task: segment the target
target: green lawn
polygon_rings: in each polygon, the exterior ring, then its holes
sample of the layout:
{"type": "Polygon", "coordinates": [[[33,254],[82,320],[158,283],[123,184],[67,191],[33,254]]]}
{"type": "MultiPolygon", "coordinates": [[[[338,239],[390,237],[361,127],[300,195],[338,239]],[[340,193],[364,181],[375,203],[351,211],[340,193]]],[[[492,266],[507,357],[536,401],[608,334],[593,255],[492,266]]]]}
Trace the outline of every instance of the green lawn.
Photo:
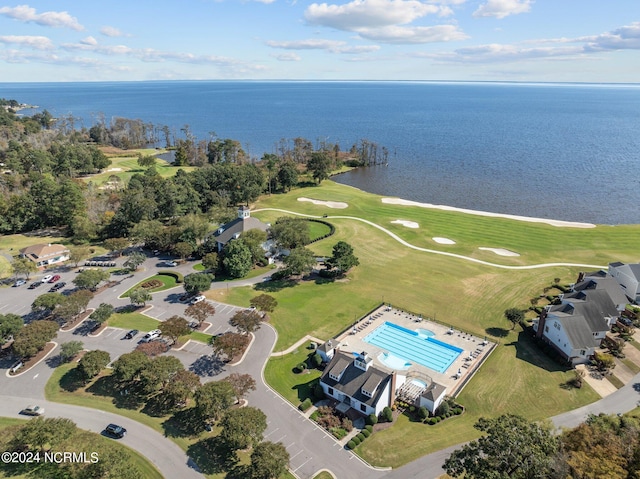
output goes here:
{"type": "Polygon", "coordinates": [[[329,473],[325,471],[320,472],[320,473],[313,477],[313,479],[334,479],[334,476],[333,476],[329,473]]]}
{"type": "Polygon", "coordinates": [[[251,269],[247,275],[241,278],[231,278],[222,274],[216,274],[215,278],[213,282],[227,282],[253,278],[269,271],[275,269],[276,265],[268,265],[263,267],[255,267],[251,269]]]}
{"type": "Polygon", "coordinates": [[[134,313],[114,313],[108,320],[108,325],[114,327],[126,329],[137,329],[141,331],[149,331],[157,328],[159,321],[157,320],[142,314],[133,312],[134,313]]]}
{"type": "Polygon", "coordinates": [[[307,373],[295,374],[293,371],[294,366],[305,361],[311,351],[306,349],[307,343],[291,353],[283,356],[270,358],[265,368],[264,375],[267,382],[291,403],[297,406],[305,399],[312,396],[310,389],[311,385],[314,384],[321,375],[321,371],[314,369],[310,369],[307,373]]]}
{"type": "Polygon", "coordinates": [[[330,227],[324,224],[313,221],[308,221],[309,229],[309,236],[312,241],[325,235],[330,233],[330,227]]]}
{"type": "Polygon", "coordinates": [[[175,276],[160,273],[150,277],[145,278],[121,295],[120,297],[124,298],[128,297],[131,291],[138,288],[143,284],[149,281],[157,280],[163,283],[161,286],[147,290],[151,293],[153,293],[167,290],[178,286],[175,276]]]}
{"type": "Polygon", "coordinates": [[[202,263],[197,263],[193,265],[193,269],[199,272],[203,272],[206,269],[202,263]]]}
{"type": "Polygon", "coordinates": [[[197,331],[193,331],[186,335],[180,338],[180,341],[189,339],[201,342],[205,344],[209,344],[210,338],[211,340],[212,335],[197,331]]]}
{"type": "MultiPolygon", "coordinates": [[[[139,166],[137,162],[137,153],[139,152],[145,155],[156,155],[166,152],[166,150],[144,149],[130,150],[116,156],[106,154],[111,159],[112,163],[107,169],[101,173],[83,178],[86,181],[90,181],[97,185],[101,185],[109,181],[111,176],[116,176],[126,183],[136,173],[144,173],[145,169],[139,166]]],[[[179,169],[181,169],[187,172],[197,169],[196,167],[187,166],[175,167],[163,160],[156,159],[156,170],[160,176],[165,177],[174,176],[179,169]]]]}
{"type": "MultiPolygon", "coordinates": [[[[140,471],[145,479],[162,479],[163,477],[156,467],[147,459],[136,451],[120,443],[115,442],[109,439],[96,434],[98,441],[103,442],[123,451],[127,451],[131,460],[131,464],[140,471]]],[[[20,419],[0,417],[0,431],[4,432],[4,430],[13,425],[24,423],[26,420],[20,419]]],[[[29,475],[15,475],[7,476],[0,471],[0,478],[9,477],[13,479],[18,479],[30,477],[29,475]]]]}

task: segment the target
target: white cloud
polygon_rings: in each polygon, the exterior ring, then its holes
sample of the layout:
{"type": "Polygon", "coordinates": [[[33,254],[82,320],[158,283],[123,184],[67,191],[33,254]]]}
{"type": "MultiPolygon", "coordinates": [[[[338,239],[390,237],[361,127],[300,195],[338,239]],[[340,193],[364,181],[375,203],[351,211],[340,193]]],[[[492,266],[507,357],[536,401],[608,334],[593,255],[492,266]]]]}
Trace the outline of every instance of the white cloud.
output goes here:
{"type": "Polygon", "coordinates": [[[10,35],[6,36],[0,36],[0,43],[10,44],[29,47],[33,49],[42,50],[50,50],[54,49],[54,45],[52,41],[47,37],[43,36],[23,36],[10,35]]]}
{"type": "Polygon", "coordinates": [[[131,36],[122,32],[122,31],[115,27],[111,26],[104,26],[100,29],[100,33],[105,36],[110,37],[118,37],[131,36]]]}
{"type": "Polygon", "coordinates": [[[640,22],[634,22],[629,25],[623,26],[610,32],[590,37],[583,37],[577,40],[586,41],[585,50],[590,51],[622,50],[629,49],[640,49],[640,22]]]}
{"type": "Polygon", "coordinates": [[[530,11],[533,0],[488,0],[487,4],[480,5],[478,9],[473,14],[474,17],[494,17],[501,19],[511,15],[526,13],[530,11]]]}
{"type": "Polygon", "coordinates": [[[301,61],[301,57],[295,53],[293,52],[286,52],[288,53],[284,53],[276,55],[271,55],[275,58],[280,61],[285,61],[289,62],[294,61],[301,61]]]}
{"type": "Polygon", "coordinates": [[[92,36],[88,36],[80,41],[81,44],[90,45],[96,45],[98,44],[97,40],[93,37],[92,36]]]}
{"type": "Polygon", "coordinates": [[[307,8],[304,15],[308,23],[335,28],[339,30],[354,31],[364,28],[375,28],[399,24],[405,24],[429,14],[437,14],[442,11],[439,6],[423,3],[417,0],[352,0],[351,2],[341,5],[322,3],[323,4],[313,3],[307,8]]]}
{"type": "Polygon", "coordinates": [[[456,26],[452,25],[438,25],[429,27],[411,26],[390,26],[382,28],[372,29],[361,29],[359,33],[361,37],[380,42],[396,44],[419,44],[462,40],[470,38],[456,26]]]}
{"type": "Polygon", "coordinates": [[[268,41],[264,43],[269,46],[275,48],[280,48],[290,50],[324,50],[332,53],[347,54],[355,54],[368,53],[380,50],[380,47],[376,45],[358,45],[352,46],[343,41],[339,41],[319,39],[305,39],[307,40],[289,41],[268,41]]]}
{"type": "Polygon", "coordinates": [[[51,11],[38,14],[35,9],[26,5],[20,5],[15,7],[4,7],[0,8],[0,14],[19,21],[26,22],[32,22],[40,25],[52,27],[61,27],[68,28],[79,31],[84,30],[84,27],[80,24],[76,18],[71,16],[68,12],[57,12],[51,11]]]}

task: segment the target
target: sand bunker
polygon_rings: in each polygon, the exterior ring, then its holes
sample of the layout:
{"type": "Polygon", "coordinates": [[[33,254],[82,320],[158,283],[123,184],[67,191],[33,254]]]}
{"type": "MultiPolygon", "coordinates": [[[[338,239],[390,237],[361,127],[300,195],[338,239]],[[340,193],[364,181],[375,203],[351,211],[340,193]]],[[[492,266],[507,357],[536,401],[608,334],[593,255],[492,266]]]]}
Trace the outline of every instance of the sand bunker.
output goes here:
{"type": "Polygon", "coordinates": [[[398,198],[382,198],[382,203],[398,205],[412,206],[458,212],[482,216],[506,218],[514,220],[538,223],[543,223],[558,227],[592,228],[596,225],[589,223],[571,222],[567,221],[538,218],[488,212],[459,208],[443,205],[435,205],[426,203],[422,203],[398,198]]]}
{"type": "Polygon", "coordinates": [[[432,240],[437,243],[439,244],[443,244],[450,245],[456,244],[456,242],[450,239],[442,237],[433,237],[432,240]]]}
{"type": "Polygon", "coordinates": [[[343,202],[326,201],[318,200],[303,197],[299,197],[297,201],[310,202],[316,205],[326,206],[330,208],[343,209],[348,207],[348,204],[343,202]]]}
{"type": "Polygon", "coordinates": [[[108,172],[120,172],[124,170],[121,168],[115,167],[117,168],[111,168],[105,171],[108,172]]]}
{"type": "Polygon", "coordinates": [[[400,224],[406,227],[415,229],[419,228],[419,224],[417,222],[405,220],[395,220],[390,222],[393,224],[400,224]]]}
{"type": "Polygon", "coordinates": [[[478,249],[486,251],[490,251],[496,254],[501,256],[516,257],[520,256],[520,254],[512,251],[500,248],[479,247],[478,249]]]}

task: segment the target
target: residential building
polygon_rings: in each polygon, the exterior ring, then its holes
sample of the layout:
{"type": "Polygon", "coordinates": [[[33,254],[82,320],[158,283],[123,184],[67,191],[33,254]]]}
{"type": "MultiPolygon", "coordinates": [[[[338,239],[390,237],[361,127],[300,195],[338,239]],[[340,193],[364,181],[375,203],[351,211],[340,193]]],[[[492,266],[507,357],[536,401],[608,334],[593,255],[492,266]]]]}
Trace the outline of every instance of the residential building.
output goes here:
{"type": "Polygon", "coordinates": [[[38,244],[27,247],[20,250],[20,256],[31,260],[39,267],[60,263],[68,260],[70,251],[66,246],[59,244],[52,244],[38,244]]]}
{"type": "Polygon", "coordinates": [[[625,294],[629,300],[635,303],[640,303],[640,264],[627,264],[619,262],[609,263],[608,273],[617,281],[624,291],[625,294]]]}

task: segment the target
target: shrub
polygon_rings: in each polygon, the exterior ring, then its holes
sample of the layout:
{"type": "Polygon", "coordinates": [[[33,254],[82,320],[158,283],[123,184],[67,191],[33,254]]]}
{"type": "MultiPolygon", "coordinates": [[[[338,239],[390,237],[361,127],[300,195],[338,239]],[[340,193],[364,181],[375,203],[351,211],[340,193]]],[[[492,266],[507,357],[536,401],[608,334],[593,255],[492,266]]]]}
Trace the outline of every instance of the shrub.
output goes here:
{"type": "Polygon", "coordinates": [[[366,423],[369,425],[373,425],[377,424],[378,420],[378,417],[374,414],[370,414],[366,419],[366,423]]]}
{"type": "Polygon", "coordinates": [[[439,423],[441,419],[439,416],[437,416],[434,418],[436,423],[439,423]]]}
{"type": "Polygon", "coordinates": [[[356,446],[355,442],[352,440],[350,440],[347,444],[347,448],[351,450],[355,448],[356,446]]]}
{"type": "Polygon", "coordinates": [[[426,407],[423,406],[418,409],[418,417],[421,419],[426,419],[429,415],[429,413],[426,407]]]}
{"type": "Polygon", "coordinates": [[[360,438],[359,440],[357,436],[353,438],[350,442],[353,442],[356,446],[360,444],[361,443],[360,438]]]}
{"type": "Polygon", "coordinates": [[[373,431],[373,426],[368,424],[365,426],[365,430],[369,432],[370,433],[374,432],[373,431]]]}
{"type": "Polygon", "coordinates": [[[442,421],[446,419],[446,416],[440,415],[442,416],[436,416],[442,421]]]}
{"type": "Polygon", "coordinates": [[[443,401],[438,407],[435,413],[436,415],[443,416],[445,415],[449,412],[450,408],[449,404],[445,401],[443,401]]]}
{"type": "Polygon", "coordinates": [[[317,368],[321,366],[322,362],[322,358],[320,354],[318,353],[314,353],[316,354],[311,355],[310,360],[311,365],[312,365],[317,368]]]}
{"type": "Polygon", "coordinates": [[[413,405],[412,404],[409,408],[409,411],[412,413],[414,413],[416,409],[417,408],[413,405]]]}
{"type": "Polygon", "coordinates": [[[318,400],[324,399],[325,398],[325,394],[319,382],[313,386],[313,393],[314,397],[318,400]]]}
{"type": "Polygon", "coordinates": [[[158,288],[163,286],[162,282],[158,280],[150,280],[141,284],[142,289],[153,289],[158,288]]]}
{"type": "Polygon", "coordinates": [[[381,413],[381,419],[387,422],[392,422],[393,420],[393,412],[389,406],[385,407],[381,413]]]}
{"type": "Polygon", "coordinates": [[[306,366],[304,363],[300,363],[293,368],[294,372],[298,374],[303,372],[306,368],[306,366]]]}
{"type": "Polygon", "coordinates": [[[353,425],[351,420],[349,418],[345,417],[343,417],[341,421],[341,427],[347,431],[349,432],[353,429],[353,425]]]}
{"type": "Polygon", "coordinates": [[[428,422],[430,425],[434,425],[438,422],[435,417],[433,417],[429,419],[428,422]]]}
{"type": "Polygon", "coordinates": [[[362,433],[358,433],[355,437],[361,442],[364,441],[365,437],[362,433]]]}
{"type": "Polygon", "coordinates": [[[338,427],[334,427],[336,428],[332,428],[330,432],[338,439],[340,440],[341,439],[347,435],[347,431],[345,429],[338,427]]]}
{"type": "Polygon", "coordinates": [[[454,409],[453,412],[455,415],[459,415],[462,414],[462,408],[458,407],[454,409]]]}
{"type": "Polygon", "coordinates": [[[364,437],[364,438],[368,438],[371,434],[371,432],[367,429],[363,429],[361,433],[364,437]]]}
{"type": "Polygon", "coordinates": [[[310,398],[306,398],[299,406],[299,408],[301,411],[305,411],[307,410],[312,406],[312,402],[310,398]]]}

